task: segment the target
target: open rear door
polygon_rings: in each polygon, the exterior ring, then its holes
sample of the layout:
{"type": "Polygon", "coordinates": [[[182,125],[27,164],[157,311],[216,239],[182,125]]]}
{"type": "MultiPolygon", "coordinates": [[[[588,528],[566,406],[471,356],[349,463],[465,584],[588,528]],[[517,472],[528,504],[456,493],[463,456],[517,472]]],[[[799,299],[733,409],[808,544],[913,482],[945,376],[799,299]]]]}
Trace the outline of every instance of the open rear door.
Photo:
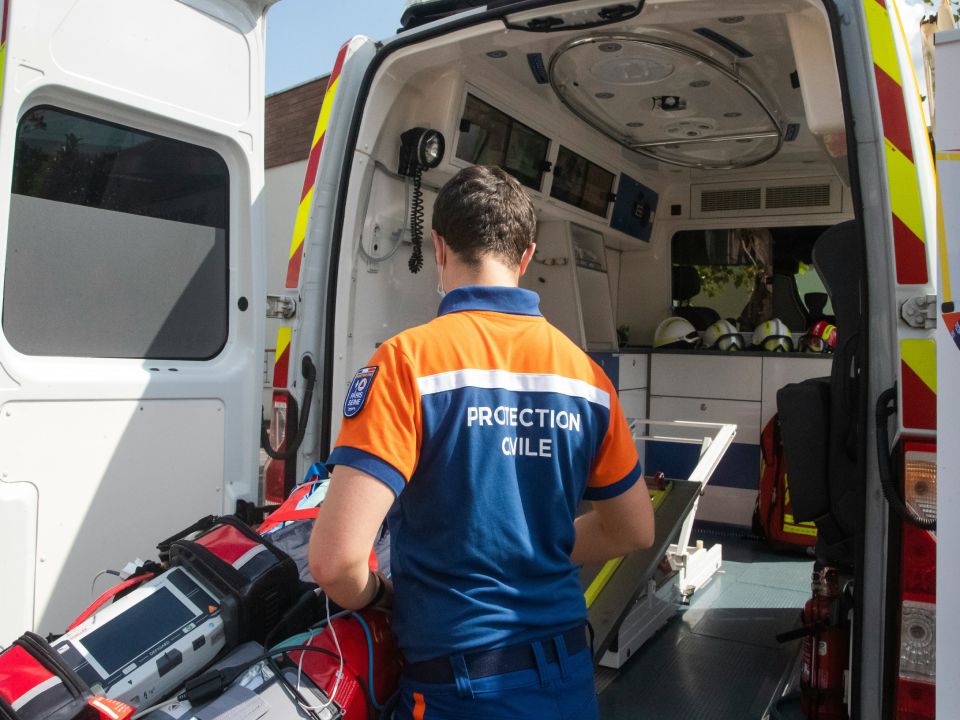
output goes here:
{"type": "Polygon", "coordinates": [[[97,573],[123,567],[130,559],[155,557],[155,543],[206,514],[233,512],[238,498],[256,499],[263,308],[262,256],[263,14],[272,0],[46,0],[7,0],[4,4],[0,125],[0,303],[0,565],[14,572],[0,598],[0,645],[27,629],[58,633],[107,584],[97,573]]]}

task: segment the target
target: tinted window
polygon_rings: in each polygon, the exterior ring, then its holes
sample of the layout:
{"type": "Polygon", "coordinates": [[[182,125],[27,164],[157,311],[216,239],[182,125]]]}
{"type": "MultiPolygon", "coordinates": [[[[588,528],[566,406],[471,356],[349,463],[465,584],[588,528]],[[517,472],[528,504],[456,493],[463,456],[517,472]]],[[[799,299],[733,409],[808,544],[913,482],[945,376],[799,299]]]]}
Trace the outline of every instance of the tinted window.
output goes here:
{"type": "Polygon", "coordinates": [[[527,186],[539,190],[541,184],[549,142],[548,138],[477,98],[468,94],[461,122],[456,154],[458,158],[479,165],[493,165],[501,167],[527,186]]]}
{"type": "Polygon", "coordinates": [[[216,355],[226,342],[228,297],[228,170],[222,158],[213,150],[51,107],[37,107],[26,113],[18,125],[6,259],[2,323],[7,340],[22,353],[36,355],[185,359],[205,359],[216,355]]]}
{"type": "Polygon", "coordinates": [[[550,196],[602,217],[606,217],[608,205],[611,199],[611,192],[614,175],[594,163],[561,145],[558,155],[550,196]]]}

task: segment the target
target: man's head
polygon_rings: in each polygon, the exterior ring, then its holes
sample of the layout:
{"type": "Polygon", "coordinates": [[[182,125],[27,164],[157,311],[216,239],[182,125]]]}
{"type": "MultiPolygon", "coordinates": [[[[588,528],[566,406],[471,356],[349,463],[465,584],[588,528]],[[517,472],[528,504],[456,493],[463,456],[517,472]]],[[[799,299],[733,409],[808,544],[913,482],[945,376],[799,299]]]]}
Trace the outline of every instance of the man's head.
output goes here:
{"type": "Polygon", "coordinates": [[[434,205],[432,220],[433,230],[462,263],[476,270],[485,258],[495,259],[511,269],[519,269],[525,253],[535,243],[536,219],[531,201],[518,181],[500,168],[485,166],[472,166],[459,172],[441,188],[434,205]]]}

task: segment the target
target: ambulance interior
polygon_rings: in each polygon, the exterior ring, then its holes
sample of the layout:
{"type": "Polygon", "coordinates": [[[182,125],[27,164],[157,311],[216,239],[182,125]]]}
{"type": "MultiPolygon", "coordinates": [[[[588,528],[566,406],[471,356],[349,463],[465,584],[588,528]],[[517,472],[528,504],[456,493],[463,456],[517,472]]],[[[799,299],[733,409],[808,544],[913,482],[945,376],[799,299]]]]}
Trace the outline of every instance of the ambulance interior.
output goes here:
{"type": "MultiPolygon", "coordinates": [[[[761,432],[777,411],[777,389],[791,383],[831,375],[832,354],[800,352],[800,338],[818,319],[837,324],[836,282],[821,276],[818,254],[843,267],[854,211],[840,83],[827,10],[813,0],[662,0],[633,13],[628,3],[612,14],[604,4],[587,2],[531,11],[407,43],[386,56],[366,96],[349,191],[357,211],[343,218],[336,325],[336,360],[331,408],[339,408],[353,370],[365,364],[379,342],[406,328],[433,318],[438,302],[430,232],[431,207],[438,188],[458,170],[475,163],[503,166],[527,188],[538,215],[537,253],[521,284],[540,293],[542,313],[603,365],[613,380],[628,418],[736,424],[736,432],[699,499],[690,544],[722,545],[722,564],[686,599],[677,590],[676,573],[654,559],[605,588],[616,621],[654,622],[635,607],[664,597],[670,605],[642,645],[621,651],[618,669],[597,669],[603,717],[765,717],[780,696],[780,713],[789,713],[798,673],[799,642],[777,643],[775,634],[794,628],[810,591],[813,545],[778,554],[754,535],[761,456],[761,432]],[[701,334],[717,319],[730,319],[742,335],[743,351],[654,346],[657,326],[671,315],[683,316],[701,334]],[[778,352],[752,346],[754,325],[778,317],[789,329],[792,350],[778,352]],[[442,155],[433,167],[414,168],[418,142],[430,144],[425,160],[435,161],[439,133],[442,155]],[[424,268],[414,275],[407,267],[417,237],[423,242],[424,268]]],[[[660,471],[668,479],[688,479],[703,454],[703,444],[681,441],[715,433],[717,428],[637,426],[637,436],[660,433],[673,439],[637,441],[648,482],[660,471]]],[[[792,530],[812,544],[815,526],[795,521],[792,530]]],[[[682,524],[657,514],[676,541],[682,524]]]]}

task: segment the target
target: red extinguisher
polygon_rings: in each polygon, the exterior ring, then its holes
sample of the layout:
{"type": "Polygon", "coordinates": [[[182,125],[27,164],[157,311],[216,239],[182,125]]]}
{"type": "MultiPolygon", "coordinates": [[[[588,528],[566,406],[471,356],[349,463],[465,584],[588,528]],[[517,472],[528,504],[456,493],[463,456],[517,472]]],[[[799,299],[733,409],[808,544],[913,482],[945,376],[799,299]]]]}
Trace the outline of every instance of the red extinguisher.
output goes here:
{"type": "Polygon", "coordinates": [[[836,569],[829,567],[819,567],[814,570],[812,581],[812,596],[806,603],[802,612],[802,620],[806,634],[803,640],[800,686],[801,708],[807,718],[814,720],[847,720],[847,713],[844,701],[845,675],[847,668],[849,637],[847,621],[842,606],[838,575],[836,569]]]}

